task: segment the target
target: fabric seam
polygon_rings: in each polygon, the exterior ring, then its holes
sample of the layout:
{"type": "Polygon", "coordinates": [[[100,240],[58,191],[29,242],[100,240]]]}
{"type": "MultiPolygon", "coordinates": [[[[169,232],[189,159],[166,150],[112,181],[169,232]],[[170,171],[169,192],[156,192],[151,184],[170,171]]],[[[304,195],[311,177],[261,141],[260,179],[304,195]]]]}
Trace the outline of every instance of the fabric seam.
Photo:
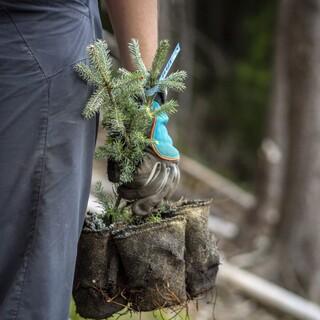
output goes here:
{"type": "Polygon", "coordinates": [[[66,70],[66,68],[72,67],[73,68],[75,64],[80,63],[82,61],[84,61],[88,59],[89,58],[82,58],[78,60],[75,60],[77,61],[70,63],[72,64],[67,65],[63,68],[59,70],[53,74],[49,76],[45,79],[50,80],[53,78],[66,70]]]}
{"type": "Polygon", "coordinates": [[[45,79],[47,79],[46,75],[38,60],[34,54],[31,48],[21,32],[11,15],[5,8],[3,9],[7,15],[14,26],[17,32],[21,39],[24,43],[28,51],[36,63],[38,67],[45,79]]]}
{"type": "Polygon", "coordinates": [[[30,264],[30,255],[34,248],[36,236],[35,235],[35,231],[38,223],[38,219],[40,207],[40,199],[44,184],[45,180],[46,173],[47,155],[47,143],[48,129],[49,117],[50,95],[50,90],[48,80],[47,82],[47,107],[44,115],[44,119],[45,123],[42,125],[46,127],[45,128],[43,146],[43,150],[42,157],[39,167],[40,167],[39,174],[38,189],[37,187],[35,198],[33,199],[34,203],[33,212],[34,222],[32,226],[31,235],[31,242],[28,247],[25,255],[24,270],[22,276],[22,283],[20,287],[20,291],[17,298],[18,302],[16,312],[12,319],[17,320],[19,316],[19,312],[22,304],[22,298],[25,287],[25,283],[30,264]]]}
{"type": "MultiPolygon", "coordinates": [[[[14,26],[17,32],[24,44],[29,53],[32,57],[36,63],[43,76],[46,80],[50,80],[50,79],[64,71],[65,71],[66,68],[70,67],[79,62],[88,59],[87,57],[79,59],[69,64],[67,64],[60,69],[58,70],[54,73],[50,75],[46,75],[46,74],[39,61],[33,52],[33,51],[25,38],[12,17],[8,11],[4,7],[3,9],[7,15],[14,26]]],[[[81,15],[82,16],[88,19],[91,17],[80,13],[81,15]]],[[[90,10],[89,12],[89,16],[91,14],[90,10]]]]}

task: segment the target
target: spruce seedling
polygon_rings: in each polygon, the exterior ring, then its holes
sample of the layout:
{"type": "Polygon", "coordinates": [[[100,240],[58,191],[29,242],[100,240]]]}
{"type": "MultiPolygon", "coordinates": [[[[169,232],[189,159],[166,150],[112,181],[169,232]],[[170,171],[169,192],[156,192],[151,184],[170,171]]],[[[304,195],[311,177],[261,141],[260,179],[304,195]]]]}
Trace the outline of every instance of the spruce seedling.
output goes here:
{"type": "MultiPolygon", "coordinates": [[[[158,110],[152,110],[152,104],[154,97],[146,94],[147,89],[157,86],[163,91],[170,89],[181,92],[185,87],[184,81],[187,74],[183,71],[172,72],[166,79],[159,79],[160,73],[166,61],[170,43],[166,40],[161,41],[157,50],[150,71],[146,68],[142,59],[138,41],[134,39],[129,44],[129,50],[137,71],[131,72],[123,68],[114,71],[111,55],[106,42],[99,40],[90,45],[87,49],[89,60],[89,64],[79,63],[74,68],[82,78],[94,87],[94,91],[82,113],[84,118],[92,119],[98,111],[102,118],[101,122],[107,133],[105,143],[97,149],[95,155],[97,159],[111,159],[117,163],[121,172],[119,185],[132,181],[135,170],[143,158],[146,148],[153,142],[146,136],[153,119],[163,112],[170,114],[176,112],[178,105],[174,99],[165,102],[158,110]]],[[[105,222],[112,223],[116,221],[128,221],[128,206],[120,206],[121,199],[116,196],[107,196],[100,183],[96,187],[96,193],[98,200],[105,212],[105,222]]]]}

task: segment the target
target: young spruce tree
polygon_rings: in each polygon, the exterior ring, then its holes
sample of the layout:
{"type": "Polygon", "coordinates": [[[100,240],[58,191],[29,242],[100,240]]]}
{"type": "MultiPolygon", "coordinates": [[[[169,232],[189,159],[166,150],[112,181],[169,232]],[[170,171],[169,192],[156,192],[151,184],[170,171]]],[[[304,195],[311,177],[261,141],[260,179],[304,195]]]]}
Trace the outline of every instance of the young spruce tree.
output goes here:
{"type": "MultiPolygon", "coordinates": [[[[120,185],[132,181],[135,169],[142,160],[146,148],[152,141],[148,138],[147,133],[154,118],[164,112],[170,114],[176,111],[178,104],[174,99],[165,102],[157,111],[152,109],[153,96],[148,96],[145,91],[156,86],[162,91],[169,90],[182,91],[185,87],[184,81],[187,74],[183,71],[177,71],[168,75],[165,79],[158,79],[166,61],[169,49],[169,42],[165,40],[161,41],[157,50],[150,70],[147,69],[142,59],[138,42],[134,38],[129,44],[129,50],[137,71],[131,72],[123,68],[114,71],[111,55],[106,42],[99,40],[88,47],[89,65],[82,63],[76,65],[75,69],[83,79],[94,86],[95,90],[81,114],[87,119],[91,119],[98,111],[102,118],[101,122],[107,133],[105,143],[97,149],[95,154],[97,159],[113,159],[120,167],[120,185]]],[[[128,216],[128,207],[119,208],[119,198],[106,195],[100,182],[96,186],[96,195],[104,210],[106,224],[121,220],[125,220],[128,216]]]]}

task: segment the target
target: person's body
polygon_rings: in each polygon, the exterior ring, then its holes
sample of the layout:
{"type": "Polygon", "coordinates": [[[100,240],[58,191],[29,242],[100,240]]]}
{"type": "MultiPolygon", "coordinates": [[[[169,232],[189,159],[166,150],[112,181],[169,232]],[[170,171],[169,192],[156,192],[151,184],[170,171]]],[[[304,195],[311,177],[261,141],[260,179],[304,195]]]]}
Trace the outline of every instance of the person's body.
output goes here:
{"type": "MultiPolygon", "coordinates": [[[[73,70],[73,65],[86,58],[86,46],[101,36],[101,27],[97,0],[31,0],[0,0],[0,208],[0,320],[67,320],[71,294],[78,239],[81,231],[90,190],[92,163],[98,119],[84,120],[80,115],[92,90],[73,70]]],[[[157,24],[157,0],[107,0],[108,11],[118,40],[123,67],[133,69],[128,53],[127,44],[132,37],[139,40],[145,64],[150,67],[158,43],[157,24]]]]}

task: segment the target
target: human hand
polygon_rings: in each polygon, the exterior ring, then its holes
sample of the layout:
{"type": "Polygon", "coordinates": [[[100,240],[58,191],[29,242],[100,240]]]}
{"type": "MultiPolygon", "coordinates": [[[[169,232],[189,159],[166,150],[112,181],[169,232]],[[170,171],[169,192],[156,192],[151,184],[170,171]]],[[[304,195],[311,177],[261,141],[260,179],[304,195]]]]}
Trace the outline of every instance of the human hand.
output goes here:
{"type": "MultiPolygon", "coordinates": [[[[151,213],[153,209],[157,207],[163,200],[169,199],[176,189],[180,179],[180,171],[177,163],[172,161],[164,160],[155,155],[149,147],[142,161],[137,168],[132,181],[118,187],[118,193],[120,197],[128,200],[133,201],[132,208],[134,214],[143,216],[151,213]]],[[[113,179],[120,176],[116,163],[109,161],[108,164],[108,174],[109,178],[113,183],[118,181],[113,179]]]]}
{"type": "MultiPolygon", "coordinates": [[[[178,165],[180,155],[178,150],[174,146],[171,138],[167,130],[166,125],[169,119],[167,114],[163,113],[155,118],[150,129],[149,136],[154,142],[147,149],[141,162],[137,167],[135,173],[131,182],[120,185],[117,190],[120,197],[133,202],[132,207],[133,213],[137,215],[148,215],[164,200],[169,199],[176,189],[180,179],[180,171],[178,165]]],[[[118,183],[120,179],[120,172],[119,167],[115,161],[108,160],[108,177],[111,182],[118,183]]],[[[159,108],[164,99],[158,95],[153,104],[154,109],[159,108]]]]}

